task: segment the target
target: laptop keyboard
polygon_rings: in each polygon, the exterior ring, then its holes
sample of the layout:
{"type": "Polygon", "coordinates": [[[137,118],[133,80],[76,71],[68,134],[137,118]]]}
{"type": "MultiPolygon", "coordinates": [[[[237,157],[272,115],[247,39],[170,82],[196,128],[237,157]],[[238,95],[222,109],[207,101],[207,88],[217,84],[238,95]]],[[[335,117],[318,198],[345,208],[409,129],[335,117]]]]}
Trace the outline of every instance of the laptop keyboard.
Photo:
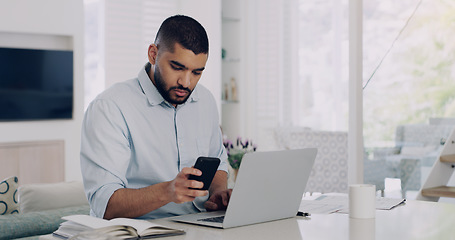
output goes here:
{"type": "Polygon", "coordinates": [[[224,221],[224,216],[217,216],[219,217],[214,217],[199,219],[196,221],[214,222],[221,223],[224,221]]]}

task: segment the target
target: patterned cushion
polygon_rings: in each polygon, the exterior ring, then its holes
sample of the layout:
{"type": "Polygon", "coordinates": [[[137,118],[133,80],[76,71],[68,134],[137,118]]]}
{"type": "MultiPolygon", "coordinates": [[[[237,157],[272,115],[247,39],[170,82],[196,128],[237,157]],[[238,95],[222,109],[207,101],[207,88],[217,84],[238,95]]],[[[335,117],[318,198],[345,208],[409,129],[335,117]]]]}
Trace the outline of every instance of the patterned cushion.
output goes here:
{"type": "Polygon", "coordinates": [[[18,178],[14,176],[15,177],[11,177],[4,180],[0,183],[0,214],[2,215],[19,213],[19,206],[17,198],[18,178]]]}

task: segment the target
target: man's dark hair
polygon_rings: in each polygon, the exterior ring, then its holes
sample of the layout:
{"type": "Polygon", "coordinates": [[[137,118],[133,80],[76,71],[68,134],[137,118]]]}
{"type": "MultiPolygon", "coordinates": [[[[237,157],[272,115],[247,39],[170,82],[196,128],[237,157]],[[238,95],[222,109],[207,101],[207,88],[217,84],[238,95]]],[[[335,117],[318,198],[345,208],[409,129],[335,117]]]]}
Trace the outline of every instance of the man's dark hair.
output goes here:
{"type": "Polygon", "coordinates": [[[159,48],[163,48],[168,51],[173,52],[175,43],[179,43],[181,45],[186,49],[190,50],[197,54],[203,53],[208,54],[209,46],[207,34],[203,26],[199,22],[192,18],[187,16],[180,15],[176,15],[168,18],[162,23],[158,31],[156,36],[155,43],[159,48]]]}

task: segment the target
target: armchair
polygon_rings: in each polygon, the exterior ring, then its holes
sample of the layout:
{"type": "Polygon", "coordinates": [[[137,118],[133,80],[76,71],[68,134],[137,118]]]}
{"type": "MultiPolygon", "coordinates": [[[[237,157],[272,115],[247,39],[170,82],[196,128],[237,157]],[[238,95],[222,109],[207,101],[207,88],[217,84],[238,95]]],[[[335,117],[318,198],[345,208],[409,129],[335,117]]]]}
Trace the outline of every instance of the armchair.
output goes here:
{"type": "Polygon", "coordinates": [[[401,185],[403,197],[405,197],[406,191],[411,190],[419,191],[422,181],[426,177],[422,172],[422,168],[431,168],[441,149],[441,140],[448,137],[452,130],[453,126],[447,125],[408,124],[396,126],[395,146],[388,148],[376,148],[371,151],[372,155],[372,160],[365,160],[365,182],[375,184],[378,190],[384,190],[384,178],[399,178],[401,181],[401,185]]]}
{"type": "Polygon", "coordinates": [[[348,158],[347,145],[347,132],[315,131],[305,128],[295,127],[280,127],[275,130],[275,138],[280,149],[293,149],[315,147],[318,151],[312,171],[306,187],[306,192],[318,192],[322,193],[335,192],[347,193],[348,189],[348,169],[347,162],[348,158]]]}

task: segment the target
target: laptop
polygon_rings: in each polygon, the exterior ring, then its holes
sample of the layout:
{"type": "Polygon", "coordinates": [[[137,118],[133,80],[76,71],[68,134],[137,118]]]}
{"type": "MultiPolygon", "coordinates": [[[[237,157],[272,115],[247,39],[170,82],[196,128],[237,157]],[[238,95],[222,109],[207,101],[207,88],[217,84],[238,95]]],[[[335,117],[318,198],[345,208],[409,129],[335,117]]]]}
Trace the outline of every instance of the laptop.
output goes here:
{"type": "Polygon", "coordinates": [[[174,221],[221,228],[229,228],[270,221],[294,217],[298,211],[307,182],[315,160],[317,152],[316,148],[264,152],[252,152],[244,155],[236,180],[235,186],[232,192],[230,200],[226,211],[207,212],[178,216],[171,219],[174,221]]]}

